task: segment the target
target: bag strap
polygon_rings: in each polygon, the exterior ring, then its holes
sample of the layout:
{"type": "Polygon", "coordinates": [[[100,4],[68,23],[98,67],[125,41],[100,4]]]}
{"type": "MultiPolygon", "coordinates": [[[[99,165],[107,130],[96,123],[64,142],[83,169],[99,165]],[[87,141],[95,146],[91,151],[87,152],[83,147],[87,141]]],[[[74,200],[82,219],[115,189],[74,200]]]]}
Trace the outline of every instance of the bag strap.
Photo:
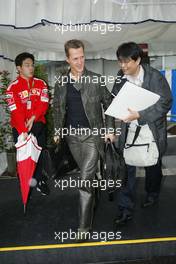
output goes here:
{"type": "Polygon", "coordinates": [[[139,135],[141,128],[141,126],[137,126],[133,140],[131,144],[128,144],[128,146],[124,148],[129,148],[133,146],[134,146],[135,142],[139,135]]]}

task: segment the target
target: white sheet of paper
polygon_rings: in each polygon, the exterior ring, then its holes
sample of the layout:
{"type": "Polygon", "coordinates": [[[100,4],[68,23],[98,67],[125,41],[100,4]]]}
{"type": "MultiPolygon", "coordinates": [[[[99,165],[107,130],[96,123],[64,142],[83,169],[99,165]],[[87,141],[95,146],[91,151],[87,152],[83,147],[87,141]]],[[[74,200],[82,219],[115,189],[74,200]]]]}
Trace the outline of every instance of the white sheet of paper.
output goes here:
{"type": "Polygon", "coordinates": [[[128,108],[129,108],[136,111],[140,111],[145,109],[154,104],[159,100],[160,96],[157,94],[149,91],[143,88],[131,83],[127,81],[123,86],[118,94],[113,100],[111,104],[105,112],[106,115],[109,115],[119,119],[123,119],[128,116],[129,113],[128,108]]]}

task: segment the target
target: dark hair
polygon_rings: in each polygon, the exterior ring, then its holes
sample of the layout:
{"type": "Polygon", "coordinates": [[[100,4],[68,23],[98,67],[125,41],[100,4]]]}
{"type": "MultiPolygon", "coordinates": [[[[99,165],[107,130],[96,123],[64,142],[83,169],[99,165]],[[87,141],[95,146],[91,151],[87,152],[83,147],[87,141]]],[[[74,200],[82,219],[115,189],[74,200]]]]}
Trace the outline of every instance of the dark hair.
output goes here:
{"type": "Polygon", "coordinates": [[[141,48],[134,42],[127,42],[129,43],[124,43],[119,46],[116,52],[116,55],[118,59],[120,58],[124,59],[122,58],[130,58],[136,61],[139,58],[143,59],[143,52],[141,48]]]}
{"type": "Polygon", "coordinates": [[[84,52],[84,45],[82,41],[76,39],[72,39],[72,40],[67,41],[64,46],[65,50],[65,53],[68,58],[69,56],[69,49],[74,48],[72,49],[77,49],[82,47],[84,52]]]}
{"type": "Polygon", "coordinates": [[[17,56],[15,59],[15,65],[18,66],[22,66],[23,61],[26,59],[30,58],[33,62],[34,64],[34,56],[32,54],[25,52],[23,53],[22,53],[18,55],[17,56]]]}

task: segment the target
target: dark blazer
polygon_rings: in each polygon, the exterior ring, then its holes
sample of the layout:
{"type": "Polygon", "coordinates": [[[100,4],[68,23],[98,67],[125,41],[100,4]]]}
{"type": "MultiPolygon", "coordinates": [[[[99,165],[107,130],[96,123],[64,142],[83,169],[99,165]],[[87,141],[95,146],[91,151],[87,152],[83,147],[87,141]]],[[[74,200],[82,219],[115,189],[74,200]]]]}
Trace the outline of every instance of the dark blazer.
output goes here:
{"type": "MultiPolygon", "coordinates": [[[[100,81],[100,75],[85,69],[82,78],[82,83],[76,82],[74,85],[76,89],[80,90],[84,109],[87,117],[89,121],[90,126],[92,130],[96,128],[96,129],[107,128],[105,129],[111,128],[115,129],[115,122],[113,118],[107,115],[103,116],[102,106],[106,110],[110,104],[112,100],[111,94],[106,87],[103,82],[100,81]]],[[[53,102],[54,128],[58,130],[59,129],[64,128],[66,115],[66,103],[67,83],[60,83],[56,82],[53,102]]],[[[104,139],[99,136],[94,134],[98,151],[103,158],[104,154],[104,139]]]]}
{"type": "MultiPolygon", "coordinates": [[[[139,111],[140,117],[138,120],[140,126],[141,125],[148,124],[152,132],[157,144],[159,151],[161,157],[164,153],[167,146],[167,116],[166,116],[172,105],[172,96],[170,88],[167,81],[163,75],[157,70],[148,65],[142,65],[144,72],[144,79],[142,87],[161,96],[158,102],[144,110],[139,111]]],[[[121,150],[123,150],[126,139],[127,131],[127,124],[123,122],[121,124],[121,135],[119,139],[119,145],[121,150]]],[[[115,82],[112,92],[116,95],[120,90],[124,84],[128,80],[124,79],[121,79],[121,83],[115,82]]],[[[118,76],[123,76],[123,72],[119,70],[118,76]]]]}

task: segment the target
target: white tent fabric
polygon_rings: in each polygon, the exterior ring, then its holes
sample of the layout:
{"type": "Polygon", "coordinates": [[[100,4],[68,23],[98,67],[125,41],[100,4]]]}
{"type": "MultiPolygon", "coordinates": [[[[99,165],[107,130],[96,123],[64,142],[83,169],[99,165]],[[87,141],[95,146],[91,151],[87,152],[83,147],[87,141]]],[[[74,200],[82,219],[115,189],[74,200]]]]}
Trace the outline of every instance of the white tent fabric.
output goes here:
{"type": "Polygon", "coordinates": [[[158,21],[175,21],[175,1],[167,0],[150,0],[146,1],[136,0],[65,0],[33,0],[29,1],[25,0],[0,0],[0,24],[11,25],[22,28],[26,27],[30,27],[39,23],[47,22],[68,24],[71,20],[71,24],[84,23],[89,23],[95,21],[100,21],[118,23],[134,23],[144,21],[150,19],[158,21]]]}
{"type": "Polygon", "coordinates": [[[21,45],[17,45],[12,42],[10,42],[6,40],[0,38],[0,70],[3,69],[8,70],[14,77],[16,70],[14,66],[13,68],[13,60],[16,56],[18,54],[26,50],[26,47],[25,47],[21,45]]]}
{"type": "MultiPolygon", "coordinates": [[[[149,55],[172,55],[176,54],[176,15],[176,1],[158,0],[141,1],[137,0],[51,0],[33,0],[29,1],[23,0],[0,0],[0,58],[7,58],[13,60],[18,53],[24,51],[29,51],[35,54],[36,59],[41,60],[61,61],[65,59],[64,50],[64,42],[75,37],[84,41],[86,50],[86,57],[89,59],[97,59],[102,58],[112,60],[116,59],[115,52],[118,46],[125,41],[134,41],[138,43],[149,43],[149,55]]],[[[2,63],[0,59],[0,67],[10,65],[9,59],[2,63]]]]}
{"type": "Polygon", "coordinates": [[[149,44],[149,55],[172,55],[176,54],[176,24],[167,23],[169,24],[162,23],[146,22],[146,23],[134,25],[118,25],[117,31],[107,31],[105,35],[104,33],[109,24],[95,24],[90,27],[89,31],[67,31],[62,34],[58,26],[54,25],[40,26],[24,30],[21,29],[15,30],[11,28],[0,27],[0,34],[3,38],[0,38],[1,53],[0,55],[13,59],[16,54],[15,50],[26,49],[34,53],[39,60],[65,60],[64,49],[64,42],[70,39],[75,38],[83,40],[85,44],[87,54],[87,58],[96,59],[100,58],[109,59],[115,59],[115,52],[118,45],[125,41],[135,41],[139,43],[143,43],[145,42],[149,44]],[[99,27],[99,31],[95,30],[99,27]]]}

